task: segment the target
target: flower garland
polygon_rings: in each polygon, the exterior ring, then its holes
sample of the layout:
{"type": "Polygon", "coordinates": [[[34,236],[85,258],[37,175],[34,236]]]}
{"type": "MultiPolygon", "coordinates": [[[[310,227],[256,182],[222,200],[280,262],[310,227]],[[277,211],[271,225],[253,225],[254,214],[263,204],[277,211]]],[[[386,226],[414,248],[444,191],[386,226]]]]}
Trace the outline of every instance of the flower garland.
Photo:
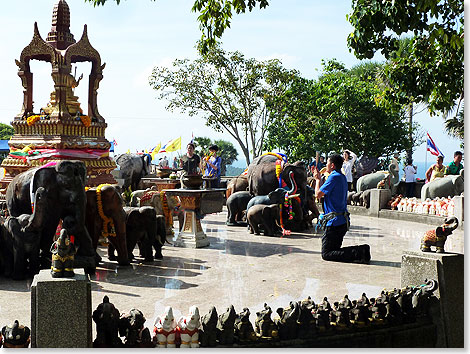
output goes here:
{"type": "Polygon", "coordinates": [[[292,220],[294,216],[294,212],[292,210],[292,204],[289,198],[289,195],[286,191],[284,205],[280,203],[280,224],[282,231],[282,235],[285,236],[291,235],[291,230],[286,229],[284,228],[283,217],[283,206],[287,208],[288,212],[288,220],[292,220]]]}
{"type": "Polygon", "coordinates": [[[30,126],[34,124],[35,123],[40,120],[41,116],[39,115],[32,115],[27,118],[27,124],[30,126]]]}
{"type": "Polygon", "coordinates": [[[101,189],[106,186],[111,185],[109,184],[101,184],[97,187],[96,191],[97,205],[98,212],[100,216],[103,221],[102,234],[103,237],[115,237],[116,235],[114,224],[113,220],[105,215],[103,209],[102,199],[101,194],[101,189]]]}
{"type": "Polygon", "coordinates": [[[81,115],[80,118],[81,121],[85,127],[89,127],[91,124],[91,118],[89,116],[85,115],[81,115]]]}
{"type": "Polygon", "coordinates": [[[173,222],[172,215],[169,209],[168,203],[166,195],[167,194],[163,191],[161,191],[160,194],[160,198],[164,215],[165,217],[167,227],[172,226],[173,222]]]}

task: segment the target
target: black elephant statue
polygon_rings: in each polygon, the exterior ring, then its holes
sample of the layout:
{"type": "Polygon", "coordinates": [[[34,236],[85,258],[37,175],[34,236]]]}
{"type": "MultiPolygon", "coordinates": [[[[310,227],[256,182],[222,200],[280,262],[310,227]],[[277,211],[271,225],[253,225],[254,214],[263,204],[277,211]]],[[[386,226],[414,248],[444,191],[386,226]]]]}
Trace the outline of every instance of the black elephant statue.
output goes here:
{"type": "Polygon", "coordinates": [[[302,339],[309,338],[314,334],[316,326],[315,325],[315,319],[313,316],[312,312],[315,308],[315,304],[309,295],[306,299],[299,301],[299,316],[297,321],[298,325],[298,337],[302,339]]]}
{"type": "Polygon", "coordinates": [[[118,328],[120,337],[125,337],[124,346],[128,348],[152,348],[153,346],[152,338],[150,332],[148,328],[144,326],[146,319],[141,311],[137,309],[131,309],[128,314],[122,315],[119,321],[118,328]]]}
{"type": "Polygon", "coordinates": [[[129,154],[125,153],[115,157],[115,163],[119,166],[121,178],[125,180],[122,187],[123,190],[127,190],[130,185],[132,191],[138,190],[139,183],[141,178],[149,174],[150,168],[150,164],[152,159],[149,154],[129,154]]]}
{"type": "Polygon", "coordinates": [[[248,180],[247,175],[242,173],[242,174],[233,178],[228,182],[226,192],[226,198],[227,200],[230,196],[232,194],[239,191],[247,191],[248,189],[248,180]]]}
{"type": "Polygon", "coordinates": [[[247,212],[247,220],[249,227],[250,233],[257,235],[259,235],[262,229],[265,236],[278,236],[282,235],[276,223],[280,224],[280,212],[278,204],[265,205],[261,204],[258,204],[251,207],[247,212]]]}
{"type": "Polygon", "coordinates": [[[39,187],[44,187],[47,201],[47,207],[49,211],[44,218],[40,238],[41,261],[44,268],[49,268],[51,259],[50,249],[60,219],[64,220],[68,215],[74,219],[74,229],[68,231],[75,236],[75,243],[78,249],[75,259],[75,267],[85,268],[86,273],[95,273],[95,248],[93,248],[92,240],[85,225],[85,213],[87,201],[85,193],[86,173],[86,167],[82,161],[64,160],[56,163],[52,162],[40,167],[28,170],[15,176],[8,186],[6,193],[6,199],[9,215],[17,217],[23,214],[31,214],[33,197],[39,187]]]}
{"type": "Polygon", "coordinates": [[[275,321],[278,328],[279,340],[287,340],[296,339],[298,336],[298,321],[300,313],[300,308],[299,303],[295,301],[291,301],[288,307],[284,308],[278,308],[276,311],[279,316],[275,321]]]}
{"type": "Polygon", "coordinates": [[[163,215],[157,215],[155,209],[150,206],[145,206],[143,207],[123,207],[127,217],[126,220],[126,241],[129,260],[134,259],[133,251],[136,245],[139,243],[139,249],[145,261],[150,262],[154,260],[154,257],[152,253],[152,247],[155,248],[155,259],[162,259],[163,257],[161,250],[166,240],[165,221],[163,215]]]}
{"type": "Polygon", "coordinates": [[[234,325],[235,329],[234,334],[237,342],[242,343],[253,342],[257,340],[257,337],[252,324],[250,320],[249,321],[250,312],[248,308],[243,308],[243,311],[237,315],[234,325]]]}
{"type": "Polygon", "coordinates": [[[363,192],[357,192],[353,194],[352,193],[351,200],[351,205],[353,205],[357,206],[362,205],[361,198],[363,192]]]}
{"type": "Polygon", "coordinates": [[[208,313],[201,318],[201,328],[199,331],[199,339],[201,347],[215,347],[217,344],[217,330],[218,316],[216,308],[213,306],[211,306],[208,313]]]}
{"type": "Polygon", "coordinates": [[[271,340],[279,338],[278,331],[278,327],[271,318],[272,311],[270,307],[264,302],[264,309],[256,313],[257,316],[255,322],[255,330],[258,336],[262,338],[271,339],[271,340]]]}
{"type": "Polygon", "coordinates": [[[98,245],[100,237],[107,237],[108,241],[108,259],[113,261],[116,260],[113,250],[117,250],[117,260],[120,265],[130,265],[128,254],[126,230],[126,214],[123,207],[123,201],[119,193],[114,186],[105,184],[97,187],[89,188],[86,192],[86,226],[89,231],[91,236],[94,255],[99,259],[96,249],[98,245]]]}
{"type": "Polygon", "coordinates": [[[220,314],[218,320],[216,328],[217,328],[217,338],[220,345],[232,345],[234,341],[234,325],[236,317],[236,313],[233,305],[230,305],[224,313],[220,314]]]}
{"type": "Polygon", "coordinates": [[[427,231],[423,237],[421,241],[421,251],[426,252],[431,252],[431,246],[434,246],[436,249],[436,253],[445,253],[445,249],[444,249],[447,238],[457,228],[459,224],[457,217],[450,217],[445,219],[444,224],[443,224],[435,229],[427,231]]]}
{"type": "Polygon", "coordinates": [[[98,348],[118,348],[123,346],[122,342],[118,335],[119,328],[120,314],[119,310],[113,304],[109,302],[109,298],[105,295],[103,298],[103,302],[97,306],[92,315],[93,320],[96,324],[96,329],[97,335],[93,343],[93,347],[98,348]]]}
{"type": "Polygon", "coordinates": [[[70,227],[73,221],[69,221],[71,217],[66,217],[63,222],[59,237],[51,246],[52,260],[51,273],[53,278],[70,277],[74,277],[74,272],[73,268],[74,262],[74,257],[76,252],[76,248],[74,242],[74,237],[67,231],[70,227]]]}
{"type": "Polygon", "coordinates": [[[11,277],[16,280],[24,279],[28,275],[33,275],[38,273],[40,268],[40,242],[41,232],[47,212],[47,200],[45,194],[45,188],[39,187],[33,197],[35,207],[32,214],[23,214],[17,217],[10,216],[5,220],[0,237],[2,246],[0,251],[3,257],[4,263],[3,269],[5,277],[11,277]]]}
{"type": "Polygon", "coordinates": [[[278,188],[273,191],[270,192],[266,195],[261,195],[252,197],[249,201],[246,208],[247,213],[252,206],[257,205],[261,205],[280,204],[284,202],[285,198],[285,194],[289,192],[282,188],[278,188]]]}
{"type": "Polygon", "coordinates": [[[359,204],[367,208],[370,208],[370,203],[371,193],[372,189],[368,189],[362,192],[361,193],[359,199],[359,204]]]}
{"type": "Polygon", "coordinates": [[[3,335],[3,348],[28,348],[30,343],[31,336],[31,331],[29,327],[22,325],[20,325],[18,320],[15,320],[11,326],[8,325],[3,327],[1,331],[1,338],[3,335]]]}
{"type": "MultiPolygon", "coordinates": [[[[247,206],[251,199],[252,199],[252,195],[247,191],[239,191],[230,195],[226,202],[226,204],[228,211],[226,225],[231,226],[239,226],[238,221],[242,221],[242,215],[243,211],[247,210],[247,206]]],[[[267,197],[266,195],[262,197],[267,197]]]]}

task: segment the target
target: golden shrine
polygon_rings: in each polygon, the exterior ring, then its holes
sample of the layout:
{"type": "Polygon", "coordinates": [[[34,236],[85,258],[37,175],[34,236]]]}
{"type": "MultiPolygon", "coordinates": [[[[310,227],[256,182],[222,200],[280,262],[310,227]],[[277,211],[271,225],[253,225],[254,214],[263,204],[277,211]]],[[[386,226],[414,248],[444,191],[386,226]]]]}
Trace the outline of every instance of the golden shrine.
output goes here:
{"type": "Polygon", "coordinates": [[[66,159],[81,160],[86,164],[88,179],[87,186],[94,186],[104,183],[117,183],[110,172],[116,168],[116,164],[109,156],[110,143],[105,137],[106,124],[104,118],[99,114],[97,106],[97,92],[105,64],[101,62],[100,54],[91,46],[88,38],[86,24],[81,38],[77,43],[70,31],[70,10],[65,0],[59,0],[53,10],[52,27],[45,41],[39,33],[37,23],[34,23],[34,34],[32,40],[22,51],[19,61],[14,60],[19,68],[18,74],[22,82],[24,96],[22,110],[11,123],[15,131],[9,142],[10,153],[1,165],[5,170],[5,176],[0,182],[2,188],[6,188],[14,176],[31,168],[66,159]],[[50,95],[50,102],[34,113],[33,106],[33,74],[30,70],[30,60],[48,61],[52,66],[52,78],[54,82],[54,89],[50,95]],[[72,75],[72,63],[91,62],[92,66],[89,77],[87,115],[84,114],[74,90],[78,86],[82,76],[77,79],[72,75]]]}

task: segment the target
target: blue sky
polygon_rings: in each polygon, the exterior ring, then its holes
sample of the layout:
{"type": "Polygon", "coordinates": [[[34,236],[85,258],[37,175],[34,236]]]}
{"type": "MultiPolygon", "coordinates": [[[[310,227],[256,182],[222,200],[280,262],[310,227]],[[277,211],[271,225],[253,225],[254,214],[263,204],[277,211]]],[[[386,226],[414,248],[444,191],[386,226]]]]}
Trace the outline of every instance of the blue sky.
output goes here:
{"type": "MultiPolygon", "coordinates": [[[[106,65],[98,93],[98,108],[108,125],[105,137],[117,140],[116,152],[150,149],[160,142],[164,143],[182,135],[183,145],[191,139],[191,134],[232,141],[238,147],[234,140],[227,134],[217,133],[205,126],[203,118],[190,118],[179,112],[172,113],[165,109],[166,102],[157,100],[157,95],[148,84],[148,78],[154,66],[169,66],[175,58],[197,58],[195,43],[201,37],[195,13],[190,12],[193,0],[125,0],[118,6],[111,0],[103,7],[94,7],[83,0],[67,0],[71,11],[71,30],[76,40],[80,39],[84,24],[88,24],[88,35],[90,42],[99,52],[106,65]]],[[[227,30],[222,39],[224,49],[231,51],[239,50],[247,56],[263,60],[274,58],[280,59],[285,67],[299,70],[304,77],[316,78],[323,59],[337,58],[349,68],[359,62],[348,49],[346,39],[351,29],[345,15],[350,11],[351,1],[295,0],[272,0],[266,9],[234,17],[231,28],[227,30]]],[[[9,124],[20,110],[22,103],[22,88],[14,60],[19,58],[22,50],[30,41],[33,35],[33,23],[37,21],[41,36],[45,39],[51,27],[52,9],[57,0],[15,0],[3,2],[0,20],[3,26],[0,32],[0,122],[9,124]]],[[[442,117],[430,117],[425,111],[415,118],[423,131],[428,131],[441,151],[446,155],[445,163],[450,162],[454,151],[458,149],[460,142],[450,137],[444,132],[442,117]]],[[[53,87],[50,71],[50,64],[33,61],[31,66],[34,76],[34,91],[35,111],[46,105],[53,87]]],[[[77,74],[84,73],[84,79],[75,92],[84,109],[87,101],[87,76],[91,67],[89,63],[80,63],[77,69],[77,74]]],[[[425,143],[414,152],[415,161],[425,161],[425,143]]],[[[428,162],[435,159],[428,152],[428,162]]],[[[239,161],[245,161],[240,150],[239,161]]],[[[384,60],[380,55],[375,60],[384,60]]]]}

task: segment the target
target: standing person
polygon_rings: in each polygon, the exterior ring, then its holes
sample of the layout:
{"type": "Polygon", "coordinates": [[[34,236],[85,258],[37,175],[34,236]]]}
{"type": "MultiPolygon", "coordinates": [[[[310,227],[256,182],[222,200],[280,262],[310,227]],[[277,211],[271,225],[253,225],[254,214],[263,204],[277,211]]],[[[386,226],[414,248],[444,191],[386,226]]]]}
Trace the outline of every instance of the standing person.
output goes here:
{"type": "Polygon", "coordinates": [[[320,171],[326,165],[325,163],[324,156],[320,156],[319,159],[318,165],[317,167],[316,160],[313,160],[309,165],[310,171],[312,174],[313,175],[315,167],[320,171]]]}
{"type": "Polygon", "coordinates": [[[461,170],[465,167],[461,164],[462,158],[462,152],[457,150],[454,154],[454,159],[446,168],[445,175],[459,175],[461,170]]]}
{"type": "Polygon", "coordinates": [[[348,191],[352,191],[353,189],[353,182],[352,169],[354,165],[357,158],[356,154],[353,152],[349,150],[344,150],[343,153],[343,161],[342,168],[346,177],[348,185],[348,191]]]}
{"type": "Polygon", "coordinates": [[[221,157],[216,154],[219,149],[217,145],[211,145],[209,148],[209,155],[204,160],[205,165],[206,163],[204,176],[209,177],[216,177],[216,179],[211,182],[211,188],[218,188],[220,183],[221,167],[221,157]]]}
{"type": "Polygon", "coordinates": [[[179,164],[178,163],[178,159],[175,155],[172,165],[173,169],[177,169],[179,164]]]}
{"type": "Polygon", "coordinates": [[[405,166],[404,170],[406,189],[406,197],[410,198],[414,197],[415,183],[415,175],[417,172],[417,166],[413,166],[412,163],[412,159],[408,159],[407,162],[407,166],[405,166]]]}
{"type": "Polygon", "coordinates": [[[165,169],[169,168],[169,165],[166,155],[165,155],[162,160],[161,160],[159,164],[161,168],[165,169]]]}
{"type": "Polygon", "coordinates": [[[446,170],[446,166],[443,165],[443,156],[439,155],[437,158],[436,164],[434,164],[427,170],[425,175],[428,182],[430,182],[437,178],[441,178],[444,177],[444,174],[446,170]]]}
{"type": "Polygon", "coordinates": [[[317,168],[314,172],[315,184],[315,192],[316,198],[321,199],[324,195],[324,213],[320,222],[324,230],[322,238],[322,247],[321,252],[323,260],[331,261],[348,262],[369,263],[370,259],[370,246],[366,244],[346,247],[342,247],[343,238],[349,228],[349,214],[347,210],[347,198],[348,184],[346,178],[341,172],[341,168],[343,164],[343,158],[338,154],[333,154],[328,157],[326,165],[326,170],[329,174],[327,180],[322,184],[321,176],[317,168]]]}
{"type": "Polygon", "coordinates": [[[187,153],[180,158],[180,168],[184,168],[182,169],[187,172],[188,175],[195,175],[199,174],[199,170],[200,158],[197,154],[194,153],[195,147],[193,143],[188,143],[187,146],[187,153]]]}

